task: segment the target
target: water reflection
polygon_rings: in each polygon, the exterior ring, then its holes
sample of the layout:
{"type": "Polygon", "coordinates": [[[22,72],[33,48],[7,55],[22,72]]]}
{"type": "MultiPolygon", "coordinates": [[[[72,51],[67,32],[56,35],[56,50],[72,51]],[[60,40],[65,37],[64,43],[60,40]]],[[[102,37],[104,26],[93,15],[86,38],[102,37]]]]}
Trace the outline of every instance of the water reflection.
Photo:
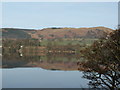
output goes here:
{"type": "Polygon", "coordinates": [[[111,90],[118,90],[120,87],[120,65],[119,65],[120,63],[114,61],[112,62],[111,60],[111,63],[105,61],[102,63],[97,61],[93,61],[95,62],[88,60],[90,61],[85,62],[83,65],[84,68],[87,68],[86,71],[83,72],[84,76],[83,74],[83,78],[87,78],[86,79],[90,80],[88,84],[90,87],[91,88],[103,88],[111,90]]]}
{"type": "Polygon", "coordinates": [[[108,71],[108,72],[101,74],[102,73],[92,72],[84,72],[84,73],[83,77],[88,79],[91,81],[88,83],[91,88],[103,88],[113,90],[118,90],[116,89],[120,88],[120,72],[113,72],[115,71],[111,72],[113,71],[108,71]]]}
{"type": "Polygon", "coordinates": [[[3,58],[2,67],[5,68],[9,68],[24,67],[39,67],[44,69],[57,70],[78,70],[77,62],[81,60],[82,63],[82,59],[83,58],[79,59],[78,55],[72,54],[51,54],[43,55],[45,54],[37,55],[27,55],[29,54],[23,55],[22,56],[18,53],[8,53],[10,54],[5,55],[7,54],[3,54],[3,58]]]}
{"type": "Polygon", "coordinates": [[[82,63],[83,58],[79,59],[80,58],[79,55],[71,54],[66,54],[68,53],[62,54],[43,54],[39,55],[27,54],[25,55],[24,53],[22,56],[18,53],[12,53],[7,54],[3,54],[3,57],[2,68],[4,68],[2,72],[3,78],[3,88],[86,88],[88,87],[87,82],[88,84],[88,80],[83,78],[82,79],[83,73],[78,71],[78,69],[77,62],[79,62],[81,60],[82,63]]]}
{"type": "Polygon", "coordinates": [[[81,77],[83,76],[82,72],[76,71],[57,71],[59,70],[55,71],[47,70],[39,68],[16,68],[12,69],[3,69],[3,73],[2,74],[3,76],[2,81],[3,79],[2,85],[3,83],[3,88],[86,88],[88,87],[87,82],[88,84],[88,80],[81,77]]]}
{"type": "MultiPolygon", "coordinates": [[[[8,77],[7,79],[3,79],[5,85],[7,85],[6,83],[9,82],[10,78],[10,77],[15,80],[16,79],[17,81],[14,82],[14,85],[16,85],[16,87],[20,87],[19,85],[22,83],[23,83],[23,81],[17,80],[15,77],[20,77],[21,73],[25,73],[24,75],[25,77],[22,76],[21,78],[27,79],[28,78],[28,73],[30,74],[29,78],[33,76],[31,72],[31,71],[35,73],[34,76],[36,77],[37,72],[38,74],[38,75],[41,74],[44,76],[46,76],[42,82],[40,82],[35,78],[31,79],[31,81],[33,80],[38,82],[42,84],[40,84],[40,86],[43,85],[43,86],[44,88],[46,84],[47,83],[47,87],[55,87],[55,85],[53,85],[49,86],[47,82],[51,82],[49,81],[49,79],[52,80],[56,80],[54,81],[52,81],[52,84],[57,80],[64,79],[69,77],[70,75],[64,72],[66,69],[66,71],[80,70],[80,72],[76,71],[76,72],[69,72],[74,76],[68,79],[72,80],[79,79],[73,86],[74,88],[79,86],[80,84],[81,86],[81,80],[82,80],[86,83],[84,83],[88,88],[87,84],[87,82],[91,89],[92,88],[105,88],[113,90],[119,88],[120,86],[120,70],[119,65],[115,63],[111,65],[112,64],[107,64],[103,66],[103,65],[98,62],[88,61],[86,62],[82,57],[78,57],[81,55],[69,54],[51,54],[43,55],[45,54],[37,55],[22,55],[21,57],[19,53],[15,53],[9,54],[11,53],[7,54],[8,55],[3,54],[3,60],[2,65],[4,78],[8,77]],[[51,73],[51,71],[48,71],[44,72],[47,73],[49,72],[49,76],[50,74],[55,77],[48,77],[47,76],[48,74],[46,75],[41,71],[45,71],[45,69],[52,70],[56,70],[56,74],[51,73]],[[59,74],[58,70],[62,70],[60,71],[64,73],[60,74],[66,76],[64,77],[59,77],[59,79],[55,78],[57,79],[53,78],[59,76],[59,74]],[[17,74],[19,71],[21,69],[22,71],[20,74],[17,74]],[[12,68],[21,68],[20,69],[17,69],[11,69],[12,68]],[[28,67],[30,68],[28,72],[28,70],[26,67],[28,67]],[[36,70],[37,67],[40,70],[37,71],[36,70]],[[12,75],[13,72],[16,75],[12,75]],[[45,83],[44,85],[41,83],[44,82],[45,83]],[[32,67],[36,67],[36,68],[34,68],[32,67]],[[46,77],[48,78],[46,80],[46,77]],[[88,79],[87,81],[85,80],[88,79]],[[78,73],[76,74],[74,73],[78,73]],[[77,77],[75,76],[77,75],[77,77]],[[89,80],[89,84],[88,82],[89,80]],[[10,69],[10,72],[9,70],[10,69]],[[47,81],[44,81],[45,80],[47,81]]],[[[68,82],[66,82],[65,86],[64,85],[60,87],[62,87],[69,87],[70,83],[68,82]]],[[[34,85],[30,87],[39,87],[35,85],[34,85]]],[[[26,83],[25,82],[27,88],[28,85],[26,81],[26,83]]],[[[56,85],[56,87],[59,87],[59,85],[56,85]]],[[[11,85],[10,82],[8,85],[11,85]]],[[[60,83],[64,81],[64,80],[60,82],[60,83]]],[[[84,86],[81,87],[85,88],[84,86]]],[[[7,87],[9,86],[4,86],[7,87]]],[[[41,78],[40,80],[42,80],[41,78]]],[[[31,84],[33,84],[32,82],[31,84]]],[[[20,86],[22,87],[24,86],[20,86]]]]}

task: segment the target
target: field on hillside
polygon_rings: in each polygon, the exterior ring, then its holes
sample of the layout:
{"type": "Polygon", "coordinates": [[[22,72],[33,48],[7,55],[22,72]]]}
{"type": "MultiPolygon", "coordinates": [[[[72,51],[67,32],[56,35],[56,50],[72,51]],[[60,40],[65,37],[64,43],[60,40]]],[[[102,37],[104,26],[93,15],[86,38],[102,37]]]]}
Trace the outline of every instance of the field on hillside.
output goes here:
{"type": "Polygon", "coordinates": [[[83,38],[78,38],[80,39],[76,38],[78,39],[73,38],[75,39],[57,39],[49,40],[45,39],[41,40],[30,39],[22,40],[11,40],[9,39],[3,40],[3,52],[7,54],[7,53],[20,52],[21,46],[23,46],[22,49],[21,53],[22,52],[25,55],[29,55],[33,56],[36,55],[40,55],[48,53],[57,54],[73,53],[80,54],[80,50],[82,50],[87,47],[91,45],[96,41],[99,39],[83,38]]]}
{"type": "Polygon", "coordinates": [[[59,46],[72,45],[78,45],[85,46],[89,46],[93,43],[95,43],[93,42],[99,40],[97,39],[93,39],[89,38],[83,39],[85,38],[81,38],[77,39],[62,39],[48,40],[42,40],[40,43],[41,46],[46,46],[51,45],[55,46],[53,45],[59,46]]]}

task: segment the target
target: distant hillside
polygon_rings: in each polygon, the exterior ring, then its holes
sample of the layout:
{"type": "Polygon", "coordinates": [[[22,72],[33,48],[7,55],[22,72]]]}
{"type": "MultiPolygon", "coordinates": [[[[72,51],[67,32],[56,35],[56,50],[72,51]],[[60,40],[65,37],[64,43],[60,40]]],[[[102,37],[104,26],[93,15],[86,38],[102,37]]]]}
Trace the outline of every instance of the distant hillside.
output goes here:
{"type": "Polygon", "coordinates": [[[3,35],[2,33],[3,38],[33,38],[40,39],[38,38],[47,39],[52,39],[67,38],[100,38],[105,37],[114,30],[112,30],[112,29],[104,27],[100,27],[86,28],[57,28],[53,27],[55,28],[47,28],[39,30],[27,29],[18,29],[8,28],[4,28],[2,29],[3,35]]]}
{"type": "Polygon", "coordinates": [[[27,32],[24,32],[29,29],[22,29],[8,28],[3,28],[2,31],[2,37],[5,38],[11,38],[15,39],[13,38],[18,39],[22,39],[31,38],[31,34],[30,36],[27,32]]]}
{"type": "Polygon", "coordinates": [[[109,28],[101,27],[95,27],[93,28],[48,28],[40,30],[29,32],[29,34],[30,34],[32,38],[43,38],[48,39],[63,38],[98,38],[107,37],[105,36],[113,31],[113,30],[109,28]]]}

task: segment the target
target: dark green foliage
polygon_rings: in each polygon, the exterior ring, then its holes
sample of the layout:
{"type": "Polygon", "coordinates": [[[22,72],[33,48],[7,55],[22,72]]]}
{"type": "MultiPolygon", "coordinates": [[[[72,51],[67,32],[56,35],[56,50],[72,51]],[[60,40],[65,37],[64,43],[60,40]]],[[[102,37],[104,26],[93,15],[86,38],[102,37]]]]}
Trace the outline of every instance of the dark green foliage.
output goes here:
{"type": "Polygon", "coordinates": [[[53,27],[50,29],[61,29],[63,28],[57,27],[53,27]]]}
{"type": "Polygon", "coordinates": [[[1,29],[3,30],[2,33],[2,37],[5,38],[11,38],[24,39],[31,38],[31,36],[26,32],[24,31],[27,29],[17,29],[7,28],[3,28],[5,29],[1,29]]]}

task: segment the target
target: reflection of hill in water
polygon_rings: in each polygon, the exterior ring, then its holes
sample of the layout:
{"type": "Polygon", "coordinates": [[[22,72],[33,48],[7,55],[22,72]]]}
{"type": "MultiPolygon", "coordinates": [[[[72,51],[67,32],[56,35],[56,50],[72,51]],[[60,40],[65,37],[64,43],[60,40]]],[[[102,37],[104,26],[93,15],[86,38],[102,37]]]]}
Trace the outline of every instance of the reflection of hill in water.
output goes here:
{"type": "Polygon", "coordinates": [[[3,59],[2,66],[4,68],[12,68],[27,67],[38,67],[46,69],[57,70],[78,70],[77,62],[80,60],[77,58],[79,58],[78,55],[72,54],[63,54],[65,55],[59,54],[48,55],[34,56],[24,56],[23,54],[22,58],[19,54],[10,54],[8,55],[3,55],[3,59]]]}

